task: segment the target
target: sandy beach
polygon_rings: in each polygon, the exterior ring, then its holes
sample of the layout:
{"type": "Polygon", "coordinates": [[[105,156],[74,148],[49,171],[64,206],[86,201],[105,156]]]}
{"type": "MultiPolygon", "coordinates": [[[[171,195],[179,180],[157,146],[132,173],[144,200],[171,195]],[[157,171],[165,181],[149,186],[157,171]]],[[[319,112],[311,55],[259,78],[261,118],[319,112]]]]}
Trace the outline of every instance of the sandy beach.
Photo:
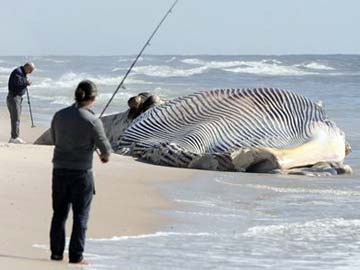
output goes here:
{"type": "MultiPolygon", "coordinates": [[[[72,269],[67,263],[67,258],[61,263],[49,261],[48,238],[49,228],[52,213],[51,204],[51,174],[52,166],[51,162],[53,147],[47,146],[39,146],[31,144],[46,128],[41,127],[31,128],[29,121],[26,116],[22,116],[21,129],[21,138],[30,143],[23,145],[8,144],[10,126],[8,118],[8,112],[2,107],[0,115],[0,209],[2,216],[0,227],[1,238],[0,243],[0,263],[1,269],[72,269]],[[34,248],[34,244],[46,247],[48,249],[34,248]]],[[[96,194],[92,206],[87,237],[92,238],[108,238],[114,236],[132,235],[153,232],[169,221],[152,210],[172,207],[171,203],[166,200],[153,185],[162,181],[188,179],[195,171],[156,166],[136,161],[131,158],[112,154],[111,161],[107,164],[102,164],[95,158],[94,167],[96,186],[96,194]]],[[[67,225],[67,237],[70,233],[71,217],[69,217],[67,225]]]]}

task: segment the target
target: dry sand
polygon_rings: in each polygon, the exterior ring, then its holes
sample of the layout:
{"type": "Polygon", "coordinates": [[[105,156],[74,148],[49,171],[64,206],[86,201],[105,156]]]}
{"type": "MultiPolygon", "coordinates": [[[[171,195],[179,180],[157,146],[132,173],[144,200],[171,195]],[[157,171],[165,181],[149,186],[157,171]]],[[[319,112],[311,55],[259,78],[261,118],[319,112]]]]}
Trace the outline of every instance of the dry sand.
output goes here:
{"type": "MultiPolygon", "coordinates": [[[[34,243],[48,246],[49,238],[49,227],[52,213],[51,204],[51,175],[52,167],[51,160],[53,147],[28,144],[24,145],[8,144],[10,126],[7,111],[1,107],[0,112],[0,211],[2,215],[0,225],[0,269],[32,269],[36,270],[49,269],[80,269],[65,262],[50,262],[49,257],[49,251],[33,247],[34,243]]],[[[171,221],[161,216],[154,209],[168,208],[172,205],[159,192],[154,184],[163,181],[189,179],[196,172],[191,170],[156,166],[136,161],[132,158],[116,155],[112,155],[110,163],[103,164],[94,157],[94,168],[97,193],[93,200],[87,236],[93,238],[106,238],[114,236],[129,235],[147,233],[155,231],[165,224],[171,221]]],[[[23,117],[21,125],[21,137],[28,142],[33,142],[46,128],[30,128],[29,120],[23,117]]],[[[70,233],[71,223],[71,216],[68,220],[67,237],[70,233]]]]}

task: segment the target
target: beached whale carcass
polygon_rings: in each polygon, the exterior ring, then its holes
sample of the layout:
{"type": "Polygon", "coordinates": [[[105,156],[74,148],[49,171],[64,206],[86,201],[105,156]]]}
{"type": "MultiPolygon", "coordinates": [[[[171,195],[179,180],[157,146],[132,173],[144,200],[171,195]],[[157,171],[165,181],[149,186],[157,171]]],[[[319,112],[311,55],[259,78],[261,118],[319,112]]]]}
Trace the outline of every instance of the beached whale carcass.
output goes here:
{"type": "Polygon", "coordinates": [[[172,166],[228,171],[269,172],[284,172],[301,173],[321,170],[331,174],[337,174],[349,172],[350,168],[342,164],[346,154],[347,147],[344,133],[326,115],[322,107],[303,96],[284,90],[269,88],[255,88],[253,89],[223,89],[206,91],[174,99],[160,106],[155,107],[137,118],[122,135],[117,143],[112,145],[118,153],[127,153],[147,160],[156,164],[172,166]]]}

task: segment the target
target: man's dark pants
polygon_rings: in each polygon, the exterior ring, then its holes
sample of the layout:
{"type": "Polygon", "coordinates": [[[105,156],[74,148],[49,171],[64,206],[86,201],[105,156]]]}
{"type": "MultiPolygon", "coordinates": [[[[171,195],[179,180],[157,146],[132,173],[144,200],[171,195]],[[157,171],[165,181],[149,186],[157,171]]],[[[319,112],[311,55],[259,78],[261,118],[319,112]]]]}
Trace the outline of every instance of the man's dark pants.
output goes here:
{"type": "Polygon", "coordinates": [[[65,246],[65,224],[70,209],[70,205],[72,205],[73,215],[73,225],[69,248],[69,261],[73,263],[81,261],[83,257],[87,224],[89,216],[90,206],[94,192],[94,182],[92,172],[91,170],[80,170],[58,169],[53,169],[52,193],[53,205],[53,215],[50,233],[50,246],[52,257],[52,259],[62,259],[65,246]]]}
{"type": "Polygon", "coordinates": [[[22,107],[22,102],[23,98],[21,96],[17,95],[18,96],[13,96],[9,94],[7,97],[7,106],[10,114],[11,124],[11,138],[15,139],[15,138],[19,137],[19,133],[20,119],[22,107]]]}

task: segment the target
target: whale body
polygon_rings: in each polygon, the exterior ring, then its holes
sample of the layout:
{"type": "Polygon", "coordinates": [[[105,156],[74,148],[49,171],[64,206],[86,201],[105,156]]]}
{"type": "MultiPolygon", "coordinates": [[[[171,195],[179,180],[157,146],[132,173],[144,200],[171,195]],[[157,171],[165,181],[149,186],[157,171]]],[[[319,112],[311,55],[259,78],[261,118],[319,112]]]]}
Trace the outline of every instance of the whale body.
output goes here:
{"type": "Polygon", "coordinates": [[[301,95],[285,90],[270,88],[250,88],[248,89],[220,89],[201,92],[173,99],[162,105],[153,108],[137,118],[131,124],[112,145],[116,153],[127,154],[144,159],[159,165],[227,171],[264,172],[286,172],[301,173],[321,169],[332,174],[348,172],[349,168],[343,165],[346,149],[345,133],[339,129],[333,121],[329,120],[322,106],[301,95]],[[301,172],[298,168],[304,168],[301,172]]]}

